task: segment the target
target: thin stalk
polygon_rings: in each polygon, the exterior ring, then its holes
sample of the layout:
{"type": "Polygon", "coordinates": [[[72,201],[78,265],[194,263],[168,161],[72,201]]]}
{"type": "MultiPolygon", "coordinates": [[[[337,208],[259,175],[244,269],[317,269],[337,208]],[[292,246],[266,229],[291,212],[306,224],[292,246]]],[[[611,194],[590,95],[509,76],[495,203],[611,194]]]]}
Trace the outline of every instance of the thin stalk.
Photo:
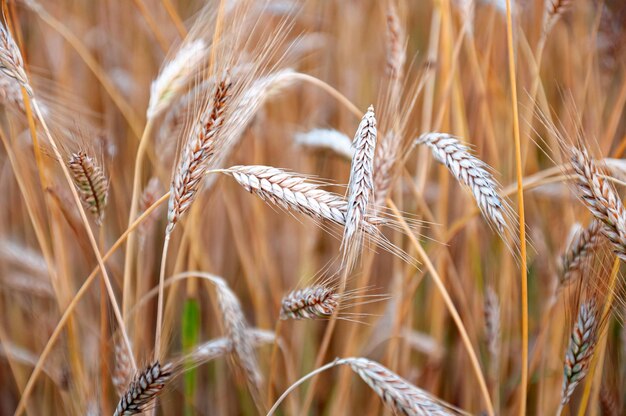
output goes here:
{"type": "Polygon", "coordinates": [[[523,180],[520,132],[515,67],[515,62],[513,42],[513,34],[511,10],[511,0],[506,0],[507,16],[507,36],[508,58],[509,75],[511,86],[511,97],[513,113],[513,128],[515,147],[516,170],[518,195],[520,255],[520,266],[522,321],[521,371],[520,390],[520,407],[519,414],[523,416],[526,414],[527,387],[528,381],[528,300],[527,269],[524,202],[523,185],[523,180]]]}
{"type": "MultiPolygon", "coordinates": [[[[27,400],[29,398],[36,381],[42,370],[45,361],[49,355],[55,343],[79,302],[87,291],[97,276],[101,266],[97,266],[85,280],[64,311],[60,319],[48,340],[32,372],[21,396],[17,407],[14,413],[16,416],[24,412],[27,400]]],[[[155,210],[163,203],[169,199],[170,193],[168,192],[160,198],[129,226],[127,230],[123,233],[102,258],[104,262],[109,259],[120,246],[124,243],[131,232],[136,228],[155,210]]]]}
{"type": "MultiPolygon", "coordinates": [[[[149,119],[141,136],[135,159],[133,185],[131,200],[131,206],[129,216],[129,229],[131,224],[135,219],[139,208],[140,190],[143,171],[143,160],[146,153],[148,143],[152,133],[153,125],[153,119],[149,119]]],[[[122,309],[123,315],[125,318],[131,301],[131,271],[135,257],[136,235],[131,232],[128,238],[127,246],[125,256],[123,282],[123,302],[122,309]]]]}
{"type": "Polygon", "coordinates": [[[148,9],[143,0],[134,0],[134,2],[139,11],[142,15],[153,33],[159,45],[163,52],[167,52],[169,48],[169,44],[168,42],[159,28],[159,26],[150,13],[148,9]]]}
{"type": "Polygon", "coordinates": [[[159,286],[158,284],[159,291],[157,301],[157,315],[155,333],[154,356],[154,360],[159,360],[160,344],[162,331],[163,309],[163,302],[165,273],[168,249],[170,240],[170,233],[166,231],[163,247],[159,280],[159,286]]]}
{"type": "Polygon", "coordinates": [[[181,38],[185,38],[187,34],[187,31],[182,21],[175,8],[171,2],[171,0],[162,0],[163,6],[173,22],[181,38]]]}
{"type": "MultiPolygon", "coordinates": [[[[278,407],[287,396],[291,392],[300,385],[309,379],[318,374],[326,370],[334,367],[339,364],[339,360],[335,360],[307,374],[301,378],[293,384],[281,395],[268,412],[267,416],[271,415],[276,411],[278,407]]],[[[306,412],[302,412],[302,414],[306,414],[306,412]]]]}
{"type": "Polygon", "coordinates": [[[470,359],[471,364],[475,373],[487,410],[488,415],[493,416],[495,414],[485,379],[479,364],[477,356],[462,321],[446,288],[430,259],[406,222],[403,216],[393,202],[388,199],[387,203],[394,214],[399,220],[402,227],[411,241],[419,256],[429,272],[441,295],[447,308],[457,327],[463,343],[470,359]]]}
{"type": "MultiPolygon", "coordinates": [[[[314,363],[314,369],[320,366],[328,350],[337,321],[339,311],[337,308],[330,319],[323,338],[314,363]]],[[[313,380],[307,391],[302,409],[302,414],[308,414],[308,411],[312,403],[317,380],[313,380]]],[[[342,276],[338,293],[340,299],[345,291],[349,268],[345,266],[342,276]]]]}
{"type": "Polygon", "coordinates": [[[123,96],[108,77],[105,70],[99,65],[97,61],[84,45],[80,39],[58,20],[51,15],[37,3],[29,6],[42,20],[60,34],[75,50],[101,84],[128,123],[136,137],[140,137],[142,123],[131,105],[127,102],[123,96]]]}

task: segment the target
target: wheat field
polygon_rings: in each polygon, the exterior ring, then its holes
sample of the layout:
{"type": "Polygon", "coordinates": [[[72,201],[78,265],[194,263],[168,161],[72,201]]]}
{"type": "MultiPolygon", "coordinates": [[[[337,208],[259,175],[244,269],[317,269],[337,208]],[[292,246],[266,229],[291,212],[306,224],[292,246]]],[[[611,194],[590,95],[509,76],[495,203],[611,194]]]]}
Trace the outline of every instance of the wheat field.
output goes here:
{"type": "Polygon", "coordinates": [[[1,3],[0,50],[0,319],[0,415],[528,415],[626,415],[626,282],[621,267],[626,258],[626,212],[622,200],[626,183],[626,4],[621,0],[7,0],[1,3]]]}

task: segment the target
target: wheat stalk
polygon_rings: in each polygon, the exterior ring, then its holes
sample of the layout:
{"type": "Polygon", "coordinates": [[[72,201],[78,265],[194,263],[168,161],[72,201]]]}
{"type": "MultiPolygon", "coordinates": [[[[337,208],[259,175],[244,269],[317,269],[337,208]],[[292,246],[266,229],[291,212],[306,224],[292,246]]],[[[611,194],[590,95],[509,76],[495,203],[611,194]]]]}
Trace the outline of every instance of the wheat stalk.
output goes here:
{"type": "Polygon", "coordinates": [[[433,133],[425,133],[416,140],[415,144],[428,146],[431,150],[434,157],[438,162],[444,164],[458,181],[470,190],[486,220],[502,235],[508,227],[505,218],[510,213],[510,208],[499,194],[499,186],[493,177],[487,164],[472,154],[467,146],[463,144],[457,139],[446,133],[433,133]]]}
{"type": "Polygon", "coordinates": [[[559,279],[559,287],[563,287],[570,283],[581,271],[582,265],[587,261],[594,251],[600,244],[600,237],[602,229],[602,223],[596,220],[592,220],[588,227],[576,233],[566,252],[561,256],[561,271],[559,279]]]}
{"type": "Polygon", "coordinates": [[[180,158],[171,186],[171,194],[168,206],[168,221],[167,232],[171,233],[180,217],[188,210],[196,195],[207,168],[207,161],[214,153],[216,149],[215,142],[224,122],[227,102],[232,84],[227,74],[215,87],[210,105],[207,109],[198,119],[195,127],[192,131],[192,137],[187,141],[180,158]]]}
{"type": "Polygon", "coordinates": [[[626,261],[626,212],[620,198],[611,184],[600,171],[596,164],[589,156],[586,150],[571,147],[571,164],[578,179],[576,183],[579,192],[579,196],[598,221],[603,222],[602,232],[612,244],[615,253],[622,261],[626,261]]]}
{"type": "Polygon", "coordinates": [[[376,122],[373,106],[370,106],[361,121],[353,141],[354,154],[352,160],[347,195],[348,202],[342,244],[344,258],[349,270],[357,258],[363,237],[363,223],[366,222],[366,217],[370,202],[374,195],[373,166],[377,135],[376,122]]]}
{"type": "Polygon", "coordinates": [[[171,365],[167,364],[162,367],[158,361],[156,361],[140,373],[136,375],[134,379],[127,388],[117,404],[114,416],[127,416],[141,413],[151,405],[156,397],[162,390],[171,377],[171,365]]]}
{"type": "Polygon", "coordinates": [[[580,305],[579,311],[576,323],[572,331],[565,358],[564,371],[564,377],[562,386],[561,399],[557,415],[560,415],[563,408],[569,401],[574,390],[581,380],[586,376],[591,358],[592,358],[597,339],[599,325],[597,308],[594,300],[589,300],[580,305]]]}
{"type": "Polygon", "coordinates": [[[68,166],[82,202],[86,207],[95,217],[97,225],[101,224],[104,217],[104,212],[108,197],[108,181],[103,170],[92,157],[88,156],[84,151],[79,151],[78,153],[74,153],[68,162],[68,166]]]}

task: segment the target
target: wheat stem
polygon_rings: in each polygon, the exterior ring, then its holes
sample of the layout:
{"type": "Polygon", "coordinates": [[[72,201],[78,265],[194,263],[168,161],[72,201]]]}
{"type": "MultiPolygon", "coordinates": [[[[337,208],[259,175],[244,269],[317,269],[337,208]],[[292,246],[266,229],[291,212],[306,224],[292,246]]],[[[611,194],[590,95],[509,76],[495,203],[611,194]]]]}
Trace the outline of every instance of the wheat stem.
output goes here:
{"type": "Polygon", "coordinates": [[[424,264],[429,272],[441,295],[448,310],[456,325],[468,355],[478,382],[480,390],[484,400],[488,415],[493,416],[495,415],[488,388],[476,354],[463,323],[445,286],[439,275],[427,254],[411,230],[406,223],[403,216],[393,202],[388,199],[388,205],[399,220],[406,233],[424,264]]]}

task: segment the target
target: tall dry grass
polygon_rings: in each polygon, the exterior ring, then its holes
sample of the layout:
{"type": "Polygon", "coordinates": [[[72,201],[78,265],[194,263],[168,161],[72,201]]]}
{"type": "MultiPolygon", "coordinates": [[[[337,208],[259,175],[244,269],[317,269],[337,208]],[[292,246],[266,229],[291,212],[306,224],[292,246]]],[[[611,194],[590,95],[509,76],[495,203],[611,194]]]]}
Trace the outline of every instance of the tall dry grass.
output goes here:
{"type": "Polygon", "coordinates": [[[626,330],[626,284],[620,270],[626,251],[626,214],[623,203],[626,139],[626,7],[622,1],[499,0],[383,1],[190,0],[74,1],[10,0],[2,4],[0,39],[0,204],[0,414],[313,414],[503,414],[626,414],[626,330]]]}

